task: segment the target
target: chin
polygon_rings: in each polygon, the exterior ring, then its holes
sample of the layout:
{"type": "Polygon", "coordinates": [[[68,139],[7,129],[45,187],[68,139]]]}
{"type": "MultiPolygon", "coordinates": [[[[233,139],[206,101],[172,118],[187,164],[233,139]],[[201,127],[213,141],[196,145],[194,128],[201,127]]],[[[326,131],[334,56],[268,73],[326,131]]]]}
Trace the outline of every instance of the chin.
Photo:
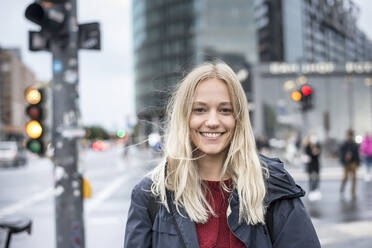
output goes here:
{"type": "Polygon", "coordinates": [[[213,156],[223,154],[221,153],[226,153],[227,151],[227,149],[225,148],[207,148],[199,147],[200,151],[204,154],[213,156]]]}

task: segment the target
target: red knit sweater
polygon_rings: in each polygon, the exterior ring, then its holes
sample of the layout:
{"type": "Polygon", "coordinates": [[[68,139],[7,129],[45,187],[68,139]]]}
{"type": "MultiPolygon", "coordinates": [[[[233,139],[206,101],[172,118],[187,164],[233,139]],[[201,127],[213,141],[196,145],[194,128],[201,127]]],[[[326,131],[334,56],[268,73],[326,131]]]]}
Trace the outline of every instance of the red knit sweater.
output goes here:
{"type": "MultiPolygon", "coordinates": [[[[198,237],[200,248],[242,248],[246,246],[232,233],[228,226],[227,219],[228,198],[230,193],[223,190],[218,181],[204,181],[208,187],[210,191],[206,195],[207,200],[217,215],[217,217],[210,215],[208,222],[204,224],[198,223],[196,225],[198,237]]],[[[231,181],[226,179],[225,183],[227,186],[231,186],[231,181]]]]}

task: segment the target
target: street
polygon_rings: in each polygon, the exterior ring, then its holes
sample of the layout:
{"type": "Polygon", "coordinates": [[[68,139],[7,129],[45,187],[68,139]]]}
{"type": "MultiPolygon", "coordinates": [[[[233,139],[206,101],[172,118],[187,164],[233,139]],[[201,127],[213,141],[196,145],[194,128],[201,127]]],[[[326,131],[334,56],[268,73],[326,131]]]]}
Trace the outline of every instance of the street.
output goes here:
{"type": "MultiPolygon", "coordinates": [[[[123,242],[126,217],[130,201],[130,193],[132,188],[146,172],[150,170],[157,161],[148,150],[131,149],[126,157],[123,157],[122,148],[114,147],[105,151],[97,152],[90,150],[85,150],[82,155],[82,167],[85,176],[92,185],[92,198],[84,200],[86,247],[90,248],[107,247],[122,247],[123,242]]],[[[339,191],[340,179],[342,175],[342,168],[338,166],[337,161],[328,160],[323,162],[321,189],[323,197],[320,201],[310,202],[305,196],[303,200],[312,218],[323,247],[330,248],[342,248],[346,247],[361,248],[369,247],[372,240],[372,192],[370,192],[372,182],[364,182],[363,177],[364,168],[359,168],[358,195],[357,200],[351,200],[349,192],[348,183],[344,197],[340,196],[339,191]]],[[[47,159],[32,158],[26,166],[13,169],[0,169],[0,216],[4,215],[29,216],[33,221],[32,235],[24,234],[14,235],[11,248],[36,247],[55,247],[54,205],[53,198],[53,167],[51,162],[47,159]]],[[[307,191],[307,177],[301,166],[286,166],[297,182],[307,191]]]]}

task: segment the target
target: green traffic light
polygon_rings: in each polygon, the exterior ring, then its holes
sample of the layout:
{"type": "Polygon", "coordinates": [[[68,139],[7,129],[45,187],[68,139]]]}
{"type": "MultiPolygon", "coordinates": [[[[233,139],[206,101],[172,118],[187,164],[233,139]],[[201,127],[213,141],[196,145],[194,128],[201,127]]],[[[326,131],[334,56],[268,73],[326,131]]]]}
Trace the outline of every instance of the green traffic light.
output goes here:
{"type": "Polygon", "coordinates": [[[125,135],[126,134],[125,131],[121,130],[120,130],[118,131],[117,132],[117,137],[119,138],[123,138],[125,135]]]}
{"type": "Polygon", "coordinates": [[[41,154],[42,146],[41,144],[40,141],[35,140],[31,140],[27,145],[27,147],[31,152],[39,154],[40,152],[41,154]]]}

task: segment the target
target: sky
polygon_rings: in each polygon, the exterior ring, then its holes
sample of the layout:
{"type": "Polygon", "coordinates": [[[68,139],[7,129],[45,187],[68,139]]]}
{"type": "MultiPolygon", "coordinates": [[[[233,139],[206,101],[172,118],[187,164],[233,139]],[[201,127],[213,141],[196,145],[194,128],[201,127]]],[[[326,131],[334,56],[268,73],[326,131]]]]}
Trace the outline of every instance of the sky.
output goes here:
{"type": "MultiPolygon", "coordinates": [[[[84,125],[101,125],[113,131],[126,127],[127,120],[133,123],[135,119],[134,92],[134,81],[131,20],[131,0],[78,0],[78,23],[100,22],[102,47],[101,51],[95,51],[83,50],[79,51],[80,95],[80,105],[84,125]]],[[[33,2],[32,0],[12,0],[2,2],[0,6],[0,47],[11,48],[17,47],[21,49],[23,61],[34,71],[38,79],[44,81],[49,81],[52,76],[51,54],[47,52],[28,52],[28,30],[38,30],[38,26],[25,19],[24,12],[27,6],[33,2]]],[[[361,9],[358,25],[372,40],[372,0],[353,0],[361,9]]]]}

